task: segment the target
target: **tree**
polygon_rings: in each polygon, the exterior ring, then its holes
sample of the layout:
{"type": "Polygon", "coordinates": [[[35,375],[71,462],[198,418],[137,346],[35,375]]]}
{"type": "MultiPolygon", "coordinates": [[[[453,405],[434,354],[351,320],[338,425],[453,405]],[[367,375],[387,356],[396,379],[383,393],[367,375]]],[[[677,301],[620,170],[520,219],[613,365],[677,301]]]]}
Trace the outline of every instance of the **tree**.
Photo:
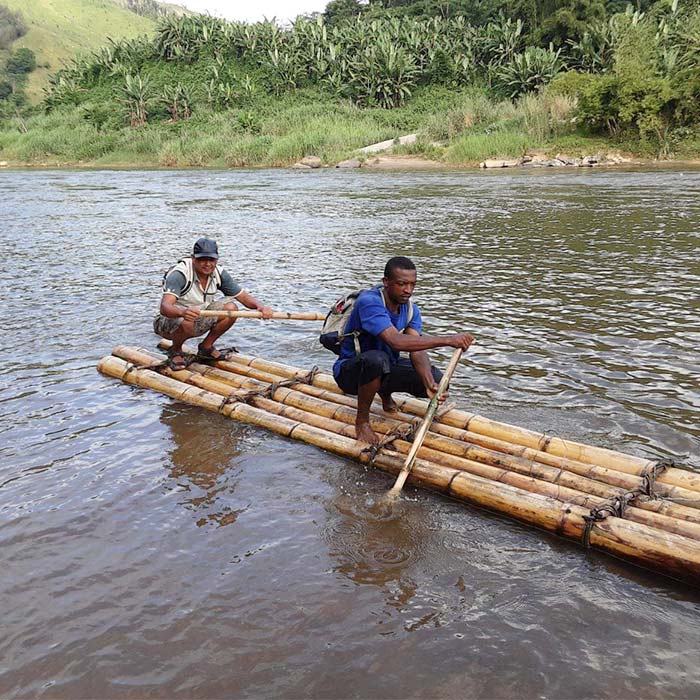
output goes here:
{"type": "Polygon", "coordinates": [[[366,6],[358,0],[331,0],[326,6],[323,15],[325,22],[330,26],[336,25],[344,21],[353,19],[363,12],[366,6]]]}
{"type": "Polygon", "coordinates": [[[27,48],[20,48],[11,54],[7,61],[5,70],[9,75],[18,77],[32,72],[36,67],[36,58],[34,52],[27,48]]]}
{"type": "Polygon", "coordinates": [[[5,100],[14,92],[12,84],[9,82],[4,80],[0,80],[0,100],[5,100]]]}

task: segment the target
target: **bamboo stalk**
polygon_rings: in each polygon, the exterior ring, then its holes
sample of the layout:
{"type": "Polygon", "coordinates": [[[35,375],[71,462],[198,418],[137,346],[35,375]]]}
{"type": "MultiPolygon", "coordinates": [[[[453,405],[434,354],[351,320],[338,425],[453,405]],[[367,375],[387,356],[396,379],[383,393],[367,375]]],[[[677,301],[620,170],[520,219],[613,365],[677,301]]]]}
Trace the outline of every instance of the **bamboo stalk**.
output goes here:
{"type": "MultiPolygon", "coordinates": [[[[517,520],[529,523],[576,541],[581,541],[586,525],[587,509],[572,503],[562,503],[552,498],[471,474],[432,464],[418,459],[409,477],[411,481],[485,508],[503,513],[517,520]]],[[[241,403],[232,404],[224,403],[221,396],[191,386],[149,370],[136,369],[124,361],[114,357],[105,357],[98,365],[99,371],[129,383],[154,389],[174,398],[193,403],[242,421],[264,427],[280,435],[292,437],[365,463],[369,458],[357,441],[241,403]]],[[[694,582],[700,581],[700,545],[691,539],[642,524],[613,517],[591,525],[589,540],[592,547],[655,570],[665,575],[694,582]]],[[[374,464],[394,475],[399,472],[403,461],[396,453],[378,454],[374,464]]]]}
{"type": "MultiPolygon", "coordinates": [[[[595,465],[638,476],[654,465],[655,461],[626,454],[605,448],[590,446],[488,419],[481,416],[457,409],[451,409],[440,416],[436,422],[526,447],[555,456],[595,465]]],[[[300,370],[288,365],[240,354],[231,357],[230,362],[264,370],[285,378],[294,377],[300,370]]],[[[700,492],[700,475],[686,470],[670,468],[656,478],[658,482],[674,485],[700,492]]],[[[401,411],[420,416],[425,415],[426,401],[414,398],[396,397],[396,403],[401,411]]],[[[318,375],[313,384],[330,391],[340,392],[331,375],[318,375]]]]}
{"type": "MultiPolygon", "coordinates": [[[[569,471],[584,477],[630,490],[640,487],[641,478],[631,474],[551,455],[546,453],[438,423],[434,422],[430,430],[463,441],[470,445],[481,445],[491,450],[525,458],[553,466],[560,470],[569,471]]],[[[664,484],[659,479],[656,490],[660,496],[682,500],[685,504],[649,499],[638,499],[637,504],[641,508],[694,522],[700,522],[700,501],[692,491],[664,484]]],[[[218,362],[216,368],[206,365],[192,365],[200,372],[210,374],[223,381],[237,383],[236,377],[239,373],[256,378],[268,383],[279,381],[281,377],[234,362],[218,362]]],[[[352,397],[305,384],[296,384],[295,390],[325,399],[354,409],[357,401],[352,397]]],[[[412,415],[399,412],[391,415],[395,419],[410,423],[416,418],[412,415]]],[[[372,427],[381,432],[388,432],[396,429],[397,423],[387,427],[372,427]]],[[[354,415],[346,412],[341,419],[354,423],[354,415]]],[[[377,403],[376,414],[387,417],[380,408],[381,404],[377,403]]],[[[302,370],[290,378],[304,376],[302,370]]]]}
{"type": "MultiPolygon", "coordinates": [[[[205,309],[200,311],[200,316],[204,317],[239,318],[263,319],[262,312],[251,310],[215,310],[205,309]]],[[[325,314],[310,312],[273,312],[271,318],[277,320],[294,320],[321,321],[325,319],[325,314]]]]}
{"type": "MultiPolygon", "coordinates": [[[[639,478],[648,469],[654,466],[655,462],[596,447],[589,451],[571,449],[578,457],[563,455],[557,447],[565,442],[559,438],[549,438],[541,434],[537,440],[532,439],[527,441],[538,446],[525,445],[510,429],[533,436],[538,434],[460,411],[452,409],[439,417],[433,424],[433,430],[440,432],[454,428],[468,434],[467,441],[481,443],[485,440],[508,445],[508,450],[512,455],[519,449],[525,450],[528,458],[557,466],[563,466],[558,460],[571,460],[571,467],[577,467],[580,474],[586,469],[581,465],[591,465],[600,469],[606,469],[639,478]],[[484,425],[494,425],[492,433],[484,430],[484,425]],[[604,459],[606,453],[613,455],[615,459],[604,459]],[[601,457],[603,461],[597,462],[595,457],[601,457]]],[[[660,493],[668,498],[677,498],[682,500],[686,507],[700,509],[700,498],[688,492],[700,492],[700,475],[676,468],[668,468],[655,479],[660,493]],[[680,487],[687,490],[680,494],[662,487],[680,487]]],[[[303,372],[287,365],[236,354],[226,362],[216,363],[221,367],[235,372],[244,371],[250,373],[264,371],[286,379],[301,376],[303,372]]],[[[426,403],[420,399],[395,397],[401,413],[408,409],[412,415],[425,415],[418,410],[416,406],[422,406],[426,403]]],[[[313,385],[340,396],[339,391],[332,377],[320,373],[314,378],[313,385]]],[[[566,442],[570,446],[584,448],[589,446],[566,442]]],[[[494,449],[500,449],[492,443],[484,446],[494,449]]],[[[161,347],[168,347],[167,341],[159,343],[161,347]]]]}
{"type": "MultiPolygon", "coordinates": [[[[543,482],[548,482],[571,492],[578,492],[584,500],[593,495],[599,499],[590,502],[598,506],[606,499],[621,495],[627,490],[638,487],[641,480],[635,477],[619,475],[635,482],[622,484],[622,488],[515,456],[507,455],[439,435],[427,433],[425,443],[433,462],[465,469],[460,459],[497,468],[497,474],[504,469],[543,482]]],[[[306,395],[293,388],[278,387],[272,395],[273,402],[258,397],[253,400],[254,405],[282,415],[290,415],[291,411],[304,411],[294,414],[294,418],[354,438],[355,411],[350,407],[332,404],[322,399],[306,395]],[[289,408],[286,412],[274,407],[281,404],[289,408]]],[[[204,365],[195,363],[189,366],[196,372],[185,370],[176,371],[162,369],[166,374],[226,397],[244,390],[260,391],[268,387],[263,382],[232,374],[204,365]]],[[[627,509],[633,519],[651,523],[643,514],[637,514],[632,508],[665,515],[672,519],[700,523],[700,512],[662,501],[638,499],[627,509]]],[[[144,365],[158,359],[148,352],[120,345],[113,350],[114,355],[140,365],[144,365]]],[[[394,432],[402,423],[384,415],[371,415],[371,428],[379,433],[394,432]]],[[[408,452],[411,446],[399,440],[394,443],[401,451],[408,452]]],[[[668,524],[659,526],[674,532],[680,531],[668,524]]],[[[553,491],[548,490],[545,495],[552,495],[553,491]]],[[[302,388],[307,385],[298,385],[294,387],[302,388]]],[[[600,469],[582,465],[589,469],[600,469]]]]}
{"type": "Polygon", "coordinates": [[[456,348],[453,354],[446,370],[441,379],[436,392],[430,401],[421,425],[418,430],[404,464],[393,486],[387,494],[388,498],[394,498],[400,493],[409,474],[412,468],[418,452],[422,445],[437,410],[439,399],[445,394],[446,390],[463,352],[462,348],[456,348]]]}

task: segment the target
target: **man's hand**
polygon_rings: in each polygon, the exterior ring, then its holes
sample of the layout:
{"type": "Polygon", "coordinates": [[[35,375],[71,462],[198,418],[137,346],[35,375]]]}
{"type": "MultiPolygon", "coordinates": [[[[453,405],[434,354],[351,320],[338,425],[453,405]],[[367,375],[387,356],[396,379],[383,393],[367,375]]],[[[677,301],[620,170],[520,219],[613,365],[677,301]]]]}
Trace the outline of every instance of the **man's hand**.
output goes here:
{"type": "Polygon", "coordinates": [[[257,308],[259,312],[260,311],[263,319],[268,320],[272,318],[273,310],[269,307],[265,306],[257,308]]]}
{"type": "Polygon", "coordinates": [[[449,343],[449,347],[460,348],[463,350],[467,350],[474,341],[474,339],[472,335],[468,333],[459,333],[450,337],[449,343]]]}
{"type": "MultiPolygon", "coordinates": [[[[426,392],[429,399],[433,398],[437,392],[438,388],[438,384],[433,381],[430,386],[426,385],[426,392]]],[[[443,403],[448,397],[448,392],[444,392],[444,393],[438,396],[438,403],[443,403]]]]}
{"type": "Polygon", "coordinates": [[[182,315],[183,320],[194,323],[200,315],[200,308],[196,306],[191,307],[187,307],[182,315]]]}

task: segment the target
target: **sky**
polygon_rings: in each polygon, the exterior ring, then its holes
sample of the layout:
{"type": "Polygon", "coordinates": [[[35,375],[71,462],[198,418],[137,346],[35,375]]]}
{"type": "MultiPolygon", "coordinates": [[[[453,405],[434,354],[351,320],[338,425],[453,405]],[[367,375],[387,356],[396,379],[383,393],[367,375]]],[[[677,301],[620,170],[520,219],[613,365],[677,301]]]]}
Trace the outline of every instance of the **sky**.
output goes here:
{"type": "Polygon", "coordinates": [[[294,19],[297,15],[323,11],[328,0],[171,0],[197,12],[206,13],[232,20],[252,22],[260,21],[266,18],[271,19],[275,17],[282,22],[294,19]]]}

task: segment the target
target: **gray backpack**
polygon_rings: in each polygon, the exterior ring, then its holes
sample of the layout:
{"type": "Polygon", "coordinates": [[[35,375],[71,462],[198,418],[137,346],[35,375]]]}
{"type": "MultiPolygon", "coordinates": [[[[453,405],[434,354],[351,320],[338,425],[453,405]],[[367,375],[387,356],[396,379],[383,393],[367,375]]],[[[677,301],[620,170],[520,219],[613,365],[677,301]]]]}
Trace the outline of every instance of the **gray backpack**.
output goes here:
{"type": "MultiPolygon", "coordinates": [[[[360,294],[367,290],[362,289],[350,292],[340,298],[333,304],[326,317],[318,341],[327,349],[339,355],[342,341],[347,337],[353,337],[356,353],[360,355],[359,335],[363,332],[358,330],[348,333],[344,333],[345,329],[356,301],[360,294]]],[[[409,306],[406,328],[414,316],[414,308],[413,303],[409,301],[409,306]]],[[[382,301],[386,305],[383,289],[378,286],[374,288],[380,288],[382,301]]],[[[405,328],[400,331],[405,332],[405,328]]]]}

